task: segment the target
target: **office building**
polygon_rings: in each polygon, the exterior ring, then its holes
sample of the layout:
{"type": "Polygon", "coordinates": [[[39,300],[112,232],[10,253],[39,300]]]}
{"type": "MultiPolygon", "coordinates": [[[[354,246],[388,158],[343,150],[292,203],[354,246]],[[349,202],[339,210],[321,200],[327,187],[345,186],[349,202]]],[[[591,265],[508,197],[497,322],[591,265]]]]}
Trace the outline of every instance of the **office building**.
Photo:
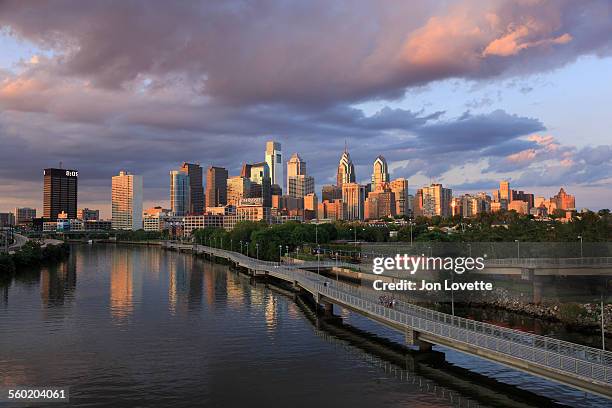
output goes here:
{"type": "Polygon", "coordinates": [[[368,194],[365,203],[365,218],[371,220],[387,217],[394,217],[396,214],[396,201],[395,194],[386,182],[382,182],[377,185],[376,189],[368,194]]]}
{"type": "Polygon", "coordinates": [[[171,210],[174,216],[186,216],[191,206],[190,201],[191,196],[189,175],[178,170],[174,170],[170,172],[170,202],[171,210]]]}
{"type": "Polygon", "coordinates": [[[118,175],[112,177],[112,228],[122,230],[138,230],[143,228],[142,217],[143,183],[142,176],[130,174],[122,170],[118,175]]]}
{"type": "Polygon", "coordinates": [[[206,207],[212,207],[223,206],[227,204],[227,186],[228,172],[225,168],[212,166],[207,169],[206,203],[206,207]]]}
{"type": "Polygon", "coordinates": [[[251,182],[249,177],[241,176],[235,176],[227,178],[227,204],[230,205],[237,206],[240,200],[244,198],[249,198],[251,191],[251,182]]]}
{"type": "Polygon", "coordinates": [[[15,224],[15,217],[13,213],[0,213],[0,227],[7,227],[14,226],[15,224]]]}
{"type": "Polygon", "coordinates": [[[345,207],[342,200],[337,200],[333,201],[323,201],[318,203],[318,207],[317,218],[320,220],[328,220],[333,221],[345,219],[344,218],[345,207]]]}
{"type": "Polygon", "coordinates": [[[550,201],[555,203],[556,209],[565,210],[575,210],[576,207],[575,202],[575,196],[573,195],[567,194],[563,188],[561,188],[558,194],[552,197],[551,197],[550,201]]]}
{"type": "Polygon", "coordinates": [[[342,183],[342,200],[345,209],[344,218],[346,220],[364,220],[365,192],[365,187],[356,183],[342,183]]]}
{"type": "Polygon", "coordinates": [[[408,216],[412,207],[409,197],[408,192],[408,180],[404,178],[393,179],[389,184],[389,186],[395,197],[395,207],[396,215],[401,216],[408,216]]]}
{"type": "Polygon", "coordinates": [[[34,218],[36,218],[36,208],[15,208],[14,212],[14,216],[16,225],[31,225],[34,218]]]}
{"type": "Polygon", "coordinates": [[[262,198],[263,206],[267,207],[271,207],[272,203],[272,191],[270,173],[268,164],[265,162],[261,162],[242,166],[244,170],[246,168],[250,169],[251,191],[251,197],[258,197],[262,198]]]}
{"type": "Polygon", "coordinates": [[[204,213],[204,203],[203,174],[202,167],[198,164],[184,162],[179,170],[189,176],[190,190],[190,204],[187,213],[194,215],[198,215],[204,213]]]}
{"type": "Polygon", "coordinates": [[[509,183],[508,181],[502,181],[500,182],[499,191],[499,201],[504,200],[509,204],[512,200],[512,195],[509,183]]]}
{"type": "Polygon", "coordinates": [[[451,217],[451,209],[452,191],[451,189],[443,188],[441,184],[435,183],[429,186],[423,187],[421,190],[422,195],[423,215],[427,217],[437,216],[446,217],[451,217]]]}
{"type": "Polygon", "coordinates": [[[99,210],[97,210],[86,208],[82,208],[77,211],[77,219],[84,221],[95,221],[100,219],[100,214],[99,210]]]}
{"type": "Polygon", "coordinates": [[[53,221],[57,220],[59,212],[66,212],[71,219],[75,219],[77,215],[77,203],[78,171],[58,168],[48,168],[44,170],[44,186],[43,209],[43,217],[53,221]]]}
{"type": "Polygon", "coordinates": [[[341,200],[342,198],[342,188],[338,186],[334,185],[324,185],[322,188],[322,193],[321,197],[322,197],[321,201],[330,201],[341,200]]]}
{"type": "Polygon", "coordinates": [[[372,191],[376,190],[377,187],[383,183],[387,183],[390,181],[387,162],[383,156],[379,155],[375,160],[373,165],[372,184],[372,191]]]}
{"type": "Polygon", "coordinates": [[[346,147],[342,155],[338,166],[337,173],[337,186],[341,188],[343,184],[348,183],[355,183],[355,170],[349,153],[346,147]]]}
{"type": "Polygon", "coordinates": [[[297,153],[294,153],[287,164],[287,195],[292,197],[301,198],[309,194],[314,193],[315,182],[313,177],[307,175],[306,170],[306,164],[297,153]]]}
{"type": "Polygon", "coordinates": [[[281,187],[284,181],[283,168],[282,154],[281,145],[279,142],[271,141],[267,141],[266,145],[265,160],[268,166],[270,179],[271,184],[275,184],[281,187]]]}

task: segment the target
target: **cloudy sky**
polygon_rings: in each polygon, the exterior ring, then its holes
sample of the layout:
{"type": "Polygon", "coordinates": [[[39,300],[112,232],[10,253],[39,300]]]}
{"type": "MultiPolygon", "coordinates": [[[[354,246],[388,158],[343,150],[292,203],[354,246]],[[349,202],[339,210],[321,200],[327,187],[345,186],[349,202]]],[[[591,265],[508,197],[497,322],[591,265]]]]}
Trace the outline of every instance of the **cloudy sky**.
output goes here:
{"type": "Polygon", "coordinates": [[[243,161],[263,161],[265,140],[272,138],[282,143],[286,159],[296,150],[305,160],[319,187],[334,180],[337,163],[346,141],[360,182],[370,179],[372,161],[379,153],[387,157],[393,177],[408,177],[412,190],[431,181],[441,182],[458,192],[491,191],[502,177],[510,179],[512,187],[550,196],[562,186],[576,195],[578,207],[612,208],[612,2],[606,0],[386,1],[284,0],[224,1],[0,1],[0,212],[18,206],[42,207],[42,169],[59,165],[79,170],[79,207],[101,208],[108,217],[111,176],[122,168],[144,176],[146,204],[168,204],[169,171],[185,160],[226,167],[236,175],[243,161]]]}

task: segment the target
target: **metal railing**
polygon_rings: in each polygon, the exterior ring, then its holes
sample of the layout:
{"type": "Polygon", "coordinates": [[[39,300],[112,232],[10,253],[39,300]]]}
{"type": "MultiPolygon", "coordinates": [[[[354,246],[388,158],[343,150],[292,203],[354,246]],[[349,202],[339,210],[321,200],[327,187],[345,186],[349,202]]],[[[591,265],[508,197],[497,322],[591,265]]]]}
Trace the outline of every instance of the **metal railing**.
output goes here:
{"type": "Polygon", "coordinates": [[[257,260],[241,254],[225,250],[197,245],[195,249],[238,262],[251,269],[265,271],[270,274],[292,282],[296,282],[314,294],[320,294],[368,314],[373,314],[401,326],[456,342],[478,347],[519,360],[545,367],[564,374],[590,381],[612,386],[612,352],[581,345],[565,341],[515,330],[473,320],[455,316],[396,300],[391,308],[381,304],[379,292],[337,281],[297,268],[298,265],[284,265],[274,262],[257,260]]]}

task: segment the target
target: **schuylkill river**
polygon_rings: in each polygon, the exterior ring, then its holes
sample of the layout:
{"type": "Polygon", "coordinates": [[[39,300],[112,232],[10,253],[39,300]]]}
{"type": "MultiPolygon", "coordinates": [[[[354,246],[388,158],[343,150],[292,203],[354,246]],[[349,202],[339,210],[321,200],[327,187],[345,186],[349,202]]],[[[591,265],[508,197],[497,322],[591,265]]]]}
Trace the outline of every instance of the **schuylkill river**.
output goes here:
{"type": "MultiPolygon", "coordinates": [[[[279,286],[253,281],[223,265],[154,247],[94,246],[74,246],[69,260],[59,265],[23,273],[10,282],[0,283],[0,386],[70,386],[70,406],[81,407],[369,407],[533,406],[610,407],[609,401],[437,346],[431,356],[401,348],[402,336],[345,310],[334,310],[344,321],[318,321],[307,304],[279,286]]],[[[63,406],[57,403],[44,406],[63,406]]]]}

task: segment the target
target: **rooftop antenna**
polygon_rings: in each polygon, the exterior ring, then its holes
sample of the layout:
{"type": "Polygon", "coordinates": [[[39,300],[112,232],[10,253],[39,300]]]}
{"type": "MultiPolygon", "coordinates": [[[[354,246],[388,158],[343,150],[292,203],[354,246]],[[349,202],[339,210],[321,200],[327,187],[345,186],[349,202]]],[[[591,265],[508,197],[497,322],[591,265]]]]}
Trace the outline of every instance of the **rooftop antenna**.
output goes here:
{"type": "Polygon", "coordinates": [[[63,164],[61,160],[59,163],[59,168],[62,169],[63,168],[63,164]]]}
{"type": "Polygon", "coordinates": [[[347,140],[345,137],[345,147],[344,151],[347,152],[348,152],[348,149],[347,140]]]}

